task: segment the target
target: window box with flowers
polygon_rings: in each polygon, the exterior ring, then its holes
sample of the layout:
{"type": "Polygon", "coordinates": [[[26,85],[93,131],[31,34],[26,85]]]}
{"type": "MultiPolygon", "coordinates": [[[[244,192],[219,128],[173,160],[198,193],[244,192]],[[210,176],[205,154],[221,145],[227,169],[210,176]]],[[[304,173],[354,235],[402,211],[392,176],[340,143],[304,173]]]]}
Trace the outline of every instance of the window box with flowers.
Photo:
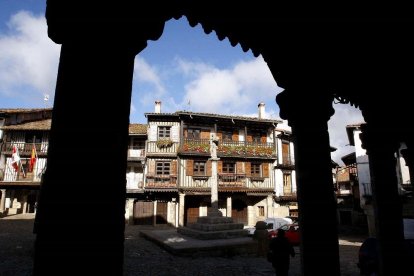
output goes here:
{"type": "Polygon", "coordinates": [[[159,139],[161,140],[157,140],[156,143],[157,147],[160,149],[164,148],[168,148],[172,146],[173,145],[173,141],[170,139],[159,139]]]}
{"type": "Polygon", "coordinates": [[[186,142],[182,147],[182,151],[185,152],[204,153],[209,153],[210,151],[210,146],[209,144],[199,143],[186,142]]]}
{"type": "Polygon", "coordinates": [[[218,153],[223,156],[244,156],[265,157],[273,157],[275,156],[275,152],[273,148],[271,147],[264,147],[242,146],[225,146],[221,145],[218,149],[218,153]]]}

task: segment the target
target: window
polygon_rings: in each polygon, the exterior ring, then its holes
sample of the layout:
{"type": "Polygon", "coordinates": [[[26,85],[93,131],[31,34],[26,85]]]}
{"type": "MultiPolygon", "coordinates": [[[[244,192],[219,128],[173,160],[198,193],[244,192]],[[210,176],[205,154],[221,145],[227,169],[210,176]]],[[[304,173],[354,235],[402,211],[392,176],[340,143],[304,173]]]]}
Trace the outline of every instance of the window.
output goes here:
{"type": "Polygon", "coordinates": [[[204,161],[194,161],[193,170],[193,175],[197,175],[198,176],[202,175],[202,176],[206,175],[206,162],[204,161]]]}
{"type": "Polygon", "coordinates": [[[170,175],[170,162],[156,162],[156,175],[170,175]]]}
{"type": "Polygon", "coordinates": [[[282,157],[283,161],[282,161],[284,165],[289,165],[291,164],[290,159],[290,145],[289,141],[282,141],[282,157]]]}
{"type": "Polygon", "coordinates": [[[187,131],[187,138],[190,139],[200,139],[200,135],[201,131],[200,129],[195,129],[189,128],[187,131]]]}
{"type": "Polygon", "coordinates": [[[169,126],[159,126],[158,129],[158,139],[163,139],[170,138],[171,131],[171,127],[169,126]]]}
{"type": "Polygon", "coordinates": [[[41,143],[43,134],[42,132],[30,132],[25,135],[25,143],[41,143]]]}
{"type": "Polygon", "coordinates": [[[228,130],[223,130],[222,133],[222,137],[223,141],[232,141],[232,138],[233,132],[228,130]]]}
{"type": "Polygon", "coordinates": [[[235,173],[235,163],[233,162],[223,162],[222,172],[225,173],[235,173]]]}
{"type": "Polygon", "coordinates": [[[261,167],[260,163],[252,163],[251,166],[251,176],[256,177],[260,177],[261,175],[261,167]]]}
{"type": "Polygon", "coordinates": [[[145,149],[145,141],[142,140],[142,138],[134,137],[132,139],[132,149],[145,149]]]}
{"type": "Polygon", "coordinates": [[[292,192],[291,179],[291,174],[289,173],[284,173],[283,176],[283,190],[284,194],[290,194],[292,192]]]}
{"type": "Polygon", "coordinates": [[[252,142],[257,143],[261,143],[262,141],[262,133],[261,133],[257,131],[255,132],[251,132],[250,134],[252,138],[252,142]]]}
{"type": "Polygon", "coordinates": [[[258,206],[258,216],[265,216],[265,213],[264,206],[258,206]]]}

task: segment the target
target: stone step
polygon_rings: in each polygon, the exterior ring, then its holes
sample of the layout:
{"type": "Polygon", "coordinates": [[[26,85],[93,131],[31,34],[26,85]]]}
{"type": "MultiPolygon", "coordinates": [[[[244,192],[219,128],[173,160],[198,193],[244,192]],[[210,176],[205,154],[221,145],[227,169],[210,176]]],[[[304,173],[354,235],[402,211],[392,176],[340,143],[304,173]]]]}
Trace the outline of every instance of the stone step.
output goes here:
{"type": "Polygon", "coordinates": [[[248,231],[243,229],[226,230],[220,231],[205,231],[194,229],[187,227],[181,227],[177,229],[178,233],[192,237],[202,240],[226,239],[245,237],[248,235],[248,231]]]}
{"type": "Polygon", "coordinates": [[[214,224],[196,223],[192,223],[194,224],[189,224],[187,227],[192,229],[204,231],[216,231],[233,230],[242,229],[244,228],[244,224],[240,223],[224,223],[214,224]]]}

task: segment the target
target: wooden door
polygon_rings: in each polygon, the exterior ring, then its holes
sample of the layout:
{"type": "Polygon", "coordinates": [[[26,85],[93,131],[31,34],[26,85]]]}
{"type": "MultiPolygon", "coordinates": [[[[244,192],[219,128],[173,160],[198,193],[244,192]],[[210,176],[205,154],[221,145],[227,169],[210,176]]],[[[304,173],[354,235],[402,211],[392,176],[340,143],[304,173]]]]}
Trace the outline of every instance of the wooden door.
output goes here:
{"type": "Polygon", "coordinates": [[[154,206],[152,201],[138,201],[134,203],[134,210],[133,214],[134,220],[134,224],[143,225],[152,225],[153,223],[153,214],[154,206]]]}
{"type": "Polygon", "coordinates": [[[156,224],[167,224],[167,217],[168,207],[167,202],[157,202],[156,220],[156,224]]]}
{"type": "Polygon", "coordinates": [[[233,222],[238,223],[242,223],[245,225],[247,225],[247,214],[248,216],[247,209],[247,205],[241,200],[237,199],[232,202],[232,214],[233,222]]]}
{"type": "Polygon", "coordinates": [[[186,211],[186,220],[185,225],[186,225],[197,222],[197,220],[199,216],[199,207],[188,207],[186,211]]]}

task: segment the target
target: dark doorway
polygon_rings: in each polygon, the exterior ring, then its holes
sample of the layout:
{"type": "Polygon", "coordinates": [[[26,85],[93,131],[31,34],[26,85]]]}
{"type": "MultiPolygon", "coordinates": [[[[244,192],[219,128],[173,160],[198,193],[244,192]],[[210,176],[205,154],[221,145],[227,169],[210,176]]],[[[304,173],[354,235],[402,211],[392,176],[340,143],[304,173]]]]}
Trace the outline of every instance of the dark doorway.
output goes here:
{"type": "Polygon", "coordinates": [[[156,221],[156,224],[167,224],[168,203],[166,202],[161,202],[157,201],[156,221]]]}
{"type": "Polygon", "coordinates": [[[152,225],[153,223],[153,215],[154,205],[152,201],[136,201],[134,204],[134,210],[133,214],[134,218],[134,224],[143,225],[152,225]]]}
{"type": "Polygon", "coordinates": [[[237,223],[242,223],[245,225],[247,225],[247,206],[245,202],[240,199],[235,199],[232,203],[232,217],[234,222],[237,223]]]}

